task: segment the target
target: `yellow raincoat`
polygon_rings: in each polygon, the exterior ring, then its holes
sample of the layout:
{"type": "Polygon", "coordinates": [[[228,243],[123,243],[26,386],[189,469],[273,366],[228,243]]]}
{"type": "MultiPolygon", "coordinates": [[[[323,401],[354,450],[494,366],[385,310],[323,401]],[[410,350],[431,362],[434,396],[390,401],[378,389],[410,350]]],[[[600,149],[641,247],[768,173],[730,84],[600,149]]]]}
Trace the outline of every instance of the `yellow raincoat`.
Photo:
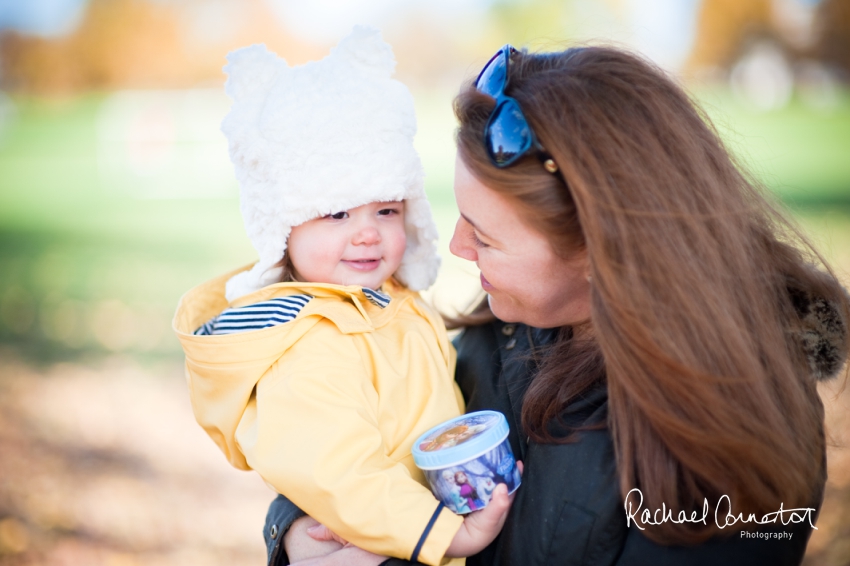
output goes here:
{"type": "Polygon", "coordinates": [[[300,283],[277,283],[228,303],[224,296],[225,283],[236,271],[191,289],[181,300],[173,323],[186,355],[186,369],[192,405],[197,420],[235,468],[256,470],[270,486],[348,541],[377,554],[410,559],[418,546],[418,561],[438,565],[463,520],[445,507],[437,514],[438,504],[412,460],[411,443],[429,428],[462,413],[463,402],[453,378],[456,355],[440,318],[417,294],[388,280],[382,290],[393,298],[384,309],[370,303],[359,286],[300,283]],[[261,330],[228,335],[196,336],[192,332],[226,308],[244,306],[277,297],[301,293],[314,296],[292,321],[261,330]]]}

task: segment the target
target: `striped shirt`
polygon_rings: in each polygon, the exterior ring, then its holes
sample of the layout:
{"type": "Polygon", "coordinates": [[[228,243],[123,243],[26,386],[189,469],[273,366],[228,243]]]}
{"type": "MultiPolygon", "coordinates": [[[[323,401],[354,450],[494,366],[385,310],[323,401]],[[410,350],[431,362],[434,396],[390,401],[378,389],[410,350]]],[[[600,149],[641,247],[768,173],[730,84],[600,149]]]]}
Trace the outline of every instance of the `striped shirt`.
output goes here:
{"type": "MultiPolygon", "coordinates": [[[[225,309],[221,314],[211,319],[195,331],[194,335],[218,335],[231,334],[255,330],[259,330],[288,322],[294,319],[301,310],[313,297],[306,294],[301,294],[276,298],[246,306],[225,309]]],[[[362,292],[369,301],[377,306],[384,308],[390,303],[391,298],[387,294],[363,287],[362,292]]]]}

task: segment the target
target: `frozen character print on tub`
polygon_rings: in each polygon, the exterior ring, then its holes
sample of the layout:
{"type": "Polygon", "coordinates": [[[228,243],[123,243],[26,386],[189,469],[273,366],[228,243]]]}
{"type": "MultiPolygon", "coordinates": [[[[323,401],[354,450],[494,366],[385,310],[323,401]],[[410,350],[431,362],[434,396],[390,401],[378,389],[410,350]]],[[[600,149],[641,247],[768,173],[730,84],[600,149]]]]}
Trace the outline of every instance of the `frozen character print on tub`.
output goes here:
{"type": "Polygon", "coordinates": [[[511,494],[520,486],[520,475],[507,438],[509,429],[505,417],[500,413],[493,411],[481,411],[458,417],[435,427],[424,434],[415,442],[413,453],[417,466],[423,470],[435,496],[455,513],[464,514],[486,507],[497,485],[505,484],[511,494]]]}
{"type": "Polygon", "coordinates": [[[467,504],[471,510],[476,510],[484,507],[484,502],[480,499],[476,490],[470,483],[469,479],[463,471],[457,471],[454,475],[455,482],[460,488],[460,496],[466,500],[467,504]]]}
{"type": "Polygon", "coordinates": [[[476,484],[476,490],[481,500],[485,506],[488,504],[494,490],[498,484],[491,478],[485,477],[476,484]]]}
{"type": "Polygon", "coordinates": [[[469,506],[466,499],[462,496],[460,487],[455,480],[455,473],[450,470],[444,470],[442,473],[443,484],[446,488],[448,497],[450,498],[452,505],[449,506],[459,514],[463,514],[468,513],[472,510],[469,506]]]}

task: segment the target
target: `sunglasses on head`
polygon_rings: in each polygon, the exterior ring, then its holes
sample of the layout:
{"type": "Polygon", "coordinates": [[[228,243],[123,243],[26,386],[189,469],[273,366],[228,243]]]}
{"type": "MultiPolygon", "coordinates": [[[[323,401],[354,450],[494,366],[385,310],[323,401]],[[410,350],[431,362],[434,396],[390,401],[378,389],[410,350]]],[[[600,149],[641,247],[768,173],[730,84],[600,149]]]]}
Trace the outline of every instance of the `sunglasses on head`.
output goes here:
{"type": "Polygon", "coordinates": [[[508,67],[511,56],[518,51],[510,45],[505,45],[485,65],[475,82],[475,87],[478,91],[495,99],[496,105],[489,118],[484,133],[484,143],[491,161],[498,168],[509,167],[531,151],[535,151],[549,173],[556,173],[558,169],[557,165],[539,142],[516,100],[504,93],[508,80],[508,67]]]}

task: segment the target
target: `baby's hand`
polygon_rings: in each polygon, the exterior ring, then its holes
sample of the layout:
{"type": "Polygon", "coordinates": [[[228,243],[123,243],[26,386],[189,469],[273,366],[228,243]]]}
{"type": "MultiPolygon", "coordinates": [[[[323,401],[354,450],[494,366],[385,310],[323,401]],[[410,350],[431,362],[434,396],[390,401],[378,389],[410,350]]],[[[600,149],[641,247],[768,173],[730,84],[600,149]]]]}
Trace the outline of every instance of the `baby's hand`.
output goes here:
{"type": "Polygon", "coordinates": [[[501,530],[514,497],[507,494],[507,485],[499,484],[493,492],[490,502],[484,509],[470,513],[466,516],[460,529],[455,536],[446,553],[446,557],[467,557],[481,551],[494,540],[501,530]]]}

